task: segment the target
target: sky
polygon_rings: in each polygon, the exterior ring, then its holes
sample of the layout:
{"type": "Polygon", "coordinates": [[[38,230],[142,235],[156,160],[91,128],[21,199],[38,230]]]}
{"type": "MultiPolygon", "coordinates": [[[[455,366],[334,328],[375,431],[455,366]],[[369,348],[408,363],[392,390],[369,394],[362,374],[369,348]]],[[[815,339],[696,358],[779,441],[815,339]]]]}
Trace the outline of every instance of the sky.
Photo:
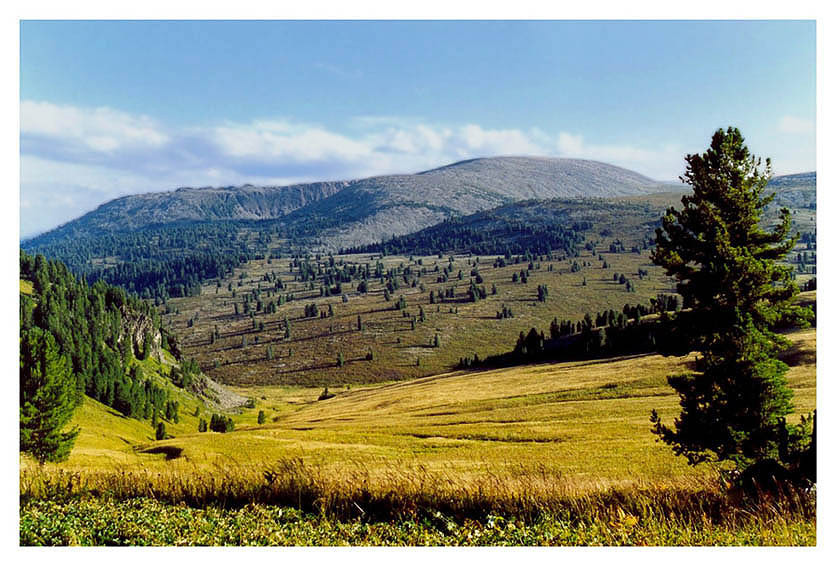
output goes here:
{"type": "Polygon", "coordinates": [[[746,21],[701,22],[515,21],[376,21],[218,22],[22,21],[20,27],[20,237],[24,238],[47,231],[121,195],[195,187],[349,179],[389,173],[412,173],[468,158],[501,155],[548,156],[593,159],[625,167],[659,180],[676,180],[684,171],[684,155],[704,151],[714,130],[731,124],[741,129],[753,154],[771,158],[775,175],[816,170],[816,42],[814,21],[746,21]]]}

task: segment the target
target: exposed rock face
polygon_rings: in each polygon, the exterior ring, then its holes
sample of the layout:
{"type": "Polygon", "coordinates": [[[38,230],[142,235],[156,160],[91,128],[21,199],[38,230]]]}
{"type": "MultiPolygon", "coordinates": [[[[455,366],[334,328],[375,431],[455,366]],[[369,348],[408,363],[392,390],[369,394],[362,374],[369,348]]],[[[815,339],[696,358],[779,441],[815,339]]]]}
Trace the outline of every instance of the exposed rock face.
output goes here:
{"type": "MultiPolygon", "coordinates": [[[[154,326],[152,319],[148,316],[131,311],[124,304],[121,309],[121,330],[118,341],[120,348],[124,341],[130,341],[133,355],[138,358],[142,356],[145,342],[145,338],[148,333],[151,338],[151,350],[148,355],[159,361],[164,360],[162,346],[162,336],[160,330],[154,326]]],[[[201,372],[199,375],[195,376],[188,389],[192,393],[204,400],[210,407],[225,411],[231,411],[244,405],[248,398],[230,391],[201,372]]]]}
{"type": "Polygon", "coordinates": [[[138,358],[142,357],[146,334],[149,334],[151,338],[151,351],[149,354],[158,360],[162,360],[162,336],[159,329],[154,326],[151,318],[145,315],[136,313],[128,309],[123,305],[121,309],[121,324],[122,328],[119,338],[119,344],[126,340],[130,341],[133,355],[138,358]]]}
{"type": "Polygon", "coordinates": [[[281,187],[257,187],[250,185],[239,187],[211,188],[181,188],[174,191],[127,196],[106,203],[81,218],[92,228],[108,230],[113,229],[121,230],[138,228],[143,226],[181,221],[218,220],[256,220],[278,218],[338,192],[351,182],[341,181],[337,182],[311,183],[281,187]]]}
{"type": "Polygon", "coordinates": [[[234,411],[244,406],[248,399],[229,390],[205,374],[201,373],[194,381],[191,388],[192,393],[198,396],[206,402],[209,407],[225,411],[234,411]]]}
{"type": "Polygon", "coordinates": [[[816,209],[816,191],[817,177],[816,172],[803,173],[780,176],[773,177],[767,187],[767,193],[776,192],[776,200],[773,202],[778,206],[782,206],[792,208],[805,208],[816,209]]]}

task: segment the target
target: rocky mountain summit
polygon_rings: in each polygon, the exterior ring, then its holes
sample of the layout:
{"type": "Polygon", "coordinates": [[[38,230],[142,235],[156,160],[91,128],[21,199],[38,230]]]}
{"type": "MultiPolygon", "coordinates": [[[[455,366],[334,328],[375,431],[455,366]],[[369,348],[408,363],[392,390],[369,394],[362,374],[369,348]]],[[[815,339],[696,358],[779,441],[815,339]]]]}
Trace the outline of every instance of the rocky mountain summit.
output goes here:
{"type": "Polygon", "coordinates": [[[385,237],[410,233],[435,224],[451,216],[468,214],[523,200],[538,199],[605,197],[642,194],[664,189],[664,185],[633,171],[600,162],[576,159],[525,157],[494,157],[467,160],[411,175],[388,175],[356,180],[308,183],[277,187],[244,186],[216,188],[181,188],[174,191],[127,196],[107,202],[93,211],[50,232],[30,240],[31,244],[71,237],[81,237],[111,231],[134,230],[147,226],[189,221],[248,220],[278,220],[301,225],[310,218],[325,219],[321,240],[348,246],[378,241],[385,237]]]}

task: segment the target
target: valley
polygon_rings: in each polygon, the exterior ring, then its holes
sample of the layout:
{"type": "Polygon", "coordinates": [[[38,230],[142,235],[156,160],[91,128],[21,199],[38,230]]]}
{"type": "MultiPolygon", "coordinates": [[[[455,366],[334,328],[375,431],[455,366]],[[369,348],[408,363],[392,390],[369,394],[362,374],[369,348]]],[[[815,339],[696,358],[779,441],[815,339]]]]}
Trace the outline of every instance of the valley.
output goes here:
{"type": "MultiPolygon", "coordinates": [[[[63,254],[82,275],[143,286],[141,296],[167,340],[167,348],[148,357],[136,343],[127,354],[118,329],[110,340],[128,374],[144,376],[165,390],[165,411],[156,405],[121,413],[119,392],[83,398],[71,422],[81,432],[67,461],[42,467],[23,455],[21,475],[24,520],[39,523],[38,508],[53,490],[86,500],[99,518],[115,512],[99,496],[118,502],[135,502],[144,510],[185,504],[204,511],[231,501],[256,507],[238,512],[255,541],[288,544],[296,535],[266,536],[257,518],[267,514],[302,514],[294,528],[305,534],[318,514],[368,529],[377,520],[448,516],[453,533],[485,520],[486,509],[502,518],[524,517],[537,543],[568,544],[572,539],[550,539],[540,532],[553,516],[575,509],[566,537],[590,537],[576,518],[606,524],[604,541],[695,544],[738,540],[812,542],[807,510],[787,509],[791,524],[779,524],[765,511],[754,524],[736,523],[737,508],[717,488],[719,469],[711,465],[690,466],[649,433],[651,410],[671,422],[680,407],[666,376],[695,369],[696,353],[673,357],[654,354],[653,342],[631,346],[625,354],[572,350],[569,345],[607,336],[613,328],[641,332],[669,310],[682,308],[675,281],[649,258],[661,216],[684,195],[658,188],[651,192],[594,198],[522,200],[448,218],[401,235],[390,222],[380,238],[329,240],[325,226],[352,226],[332,216],[294,226],[294,210],[277,219],[186,221],[137,228],[138,232],[82,232],[66,227],[24,246],[63,254]],[[697,497],[713,504],[714,534],[690,528],[706,510],[686,504],[697,497]],[[628,533],[612,529],[617,508],[649,525],[649,531],[628,533]],[[529,347],[539,334],[544,351],[535,358],[497,358],[529,347]],[[666,531],[664,518],[673,512],[684,528],[666,531]],[[224,434],[215,429],[216,418],[231,422],[224,434]]],[[[807,178],[786,180],[784,187],[792,205],[791,228],[804,236],[782,262],[794,270],[801,304],[816,306],[816,221],[807,178]]],[[[783,354],[794,399],[793,425],[816,408],[816,329],[785,329],[792,346],[783,354]]],[[[419,531],[405,526],[371,541],[389,544],[414,538],[451,543],[444,530],[419,531]]],[[[141,542],[145,536],[122,524],[109,541],[98,531],[84,532],[91,542],[141,542]]],[[[21,279],[21,295],[35,299],[45,284],[21,279]]],[[[322,542],[364,542],[337,530],[322,542]]],[[[767,208],[764,224],[775,224],[781,203],[767,208]]],[[[56,542],[79,536],[57,524],[56,542]]],[[[202,537],[163,523],[193,542],[202,537]]],[[[147,541],[170,542],[162,532],[147,541]]]]}
{"type": "MultiPolygon", "coordinates": [[[[182,541],[244,545],[379,545],[410,544],[477,545],[518,544],[579,545],[668,545],[813,544],[817,535],[808,510],[791,507],[774,507],[741,516],[718,492],[718,472],[713,466],[690,467],[650,435],[648,416],[652,408],[669,418],[677,415],[677,399],[664,379],[670,372],[688,368],[693,357],[671,358],[648,355],[579,362],[536,365],[491,371],[451,373],[378,386],[359,386],[317,402],[318,387],[264,386],[235,389],[256,399],[255,407],[236,413],[236,430],[229,433],[196,433],[190,417],[170,440],[152,441],[150,427],[138,427],[89,399],[73,421],[85,431],[67,462],[42,469],[24,459],[21,477],[23,536],[31,544],[177,544],[182,541]],[[63,499],[45,508],[45,497],[52,491],[60,490],[63,499]],[[256,422],[260,410],[268,412],[267,424],[256,422]],[[118,521],[128,513],[132,522],[118,521]]],[[[816,408],[816,330],[791,332],[792,346],[785,358],[791,366],[788,378],[795,395],[795,415],[816,408]]]]}
{"type": "MultiPolygon", "coordinates": [[[[548,333],[552,319],[579,321],[586,315],[613,309],[619,312],[638,304],[651,309],[649,301],[661,294],[676,294],[674,282],[649,261],[648,253],[661,212],[679,202],[680,194],[670,193],[647,197],[632,197],[628,203],[609,201],[552,201],[510,206],[477,216],[466,226],[490,233],[491,219],[511,218],[529,228],[548,221],[552,213],[565,224],[587,223],[571,249],[532,254],[529,248],[517,247],[514,254],[474,254],[446,248],[442,254],[323,254],[250,260],[226,276],[203,284],[200,295],[170,299],[160,310],[165,321],[181,338],[184,355],[196,358],[204,372],[223,383],[239,385],[309,385],[334,388],[439,374],[455,367],[462,358],[476,355],[481,359],[513,349],[519,333],[535,328],[548,333]],[[472,283],[487,292],[484,298],[473,301],[468,293],[472,283]],[[546,286],[549,293],[544,302],[538,300],[538,286],[546,286]],[[317,315],[306,317],[305,306],[316,305],[317,315]],[[394,308],[400,297],[405,299],[405,308],[394,308]],[[505,308],[511,311],[511,317],[498,318],[505,308]],[[357,291],[365,279],[367,291],[357,291]],[[525,284],[518,275],[527,273],[525,284]],[[441,347],[433,346],[437,336],[441,347]]],[[[816,224],[805,209],[794,212],[794,230],[813,234],[816,224]]],[[[816,252],[800,241],[795,252],[812,258],[798,277],[800,286],[810,279],[816,252]]],[[[501,237],[494,250],[509,248],[519,231],[501,237]]],[[[446,235],[457,230],[442,225],[421,232],[436,230],[446,235]]],[[[403,244],[427,253],[411,240],[403,244]]],[[[396,242],[368,247],[398,247],[396,242]]]]}
{"type": "MultiPolygon", "coordinates": [[[[389,19],[375,7],[366,20],[338,19],[330,8],[304,4],[305,18],[276,19],[301,7],[275,4],[269,13],[245,5],[246,19],[111,19],[88,9],[90,19],[18,19],[9,35],[18,62],[13,217],[18,249],[16,392],[17,524],[6,532],[23,565],[33,559],[28,547],[308,547],[324,563],[392,564],[393,554],[333,547],[427,547],[396,552],[416,562],[506,563],[517,558],[488,549],[467,557],[443,547],[794,547],[810,563],[829,538],[823,532],[821,425],[830,415],[818,384],[818,194],[823,139],[823,18],[810,9],[800,18],[672,20],[660,6],[651,20],[545,19],[511,4],[512,19],[472,19],[466,7],[416,5],[409,19],[389,19]]],[[[213,566],[245,556],[207,550],[183,555],[213,566]]],[[[649,563],[645,555],[609,554],[609,563],[649,563]]],[[[519,549],[536,562],[555,563],[554,553],[519,549]]]]}

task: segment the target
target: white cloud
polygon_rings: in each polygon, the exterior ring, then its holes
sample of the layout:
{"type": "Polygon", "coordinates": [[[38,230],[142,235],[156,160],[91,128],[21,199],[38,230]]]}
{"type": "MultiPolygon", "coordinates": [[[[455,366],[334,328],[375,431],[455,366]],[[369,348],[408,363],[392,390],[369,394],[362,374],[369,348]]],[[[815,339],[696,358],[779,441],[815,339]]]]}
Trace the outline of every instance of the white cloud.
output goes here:
{"type": "Polygon", "coordinates": [[[321,125],[297,122],[288,118],[256,120],[245,123],[227,122],[200,128],[168,128],[145,116],[136,116],[109,108],[88,109],[42,102],[21,102],[21,229],[23,234],[44,230],[69,220],[107,200],[126,194],[167,190],[182,186],[253,184],[283,184],[307,181],[346,179],[393,173],[410,173],[465,159],[498,155],[549,155],[599,160],[630,168],[658,179],[673,179],[680,173],[683,153],[674,147],[644,148],[627,145],[588,144],[580,134],[565,132],[551,134],[540,129],[494,129],[471,123],[456,125],[431,123],[414,117],[364,117],[348,119],[346,132],[339,132],[321,125]]]}
{"type": "Polygon", "coordinates": [[[105,107],[86,109],[63,105],[57,105],[47,102],[23,101],[20,106],[20,127],[22,136],[47,138],[57,143],[76,144],[93,151],[107,153],[127,147],[159,147],[169,142],[169,137],[153,120],[145,116],[135,116],[105,107]]]}
{"type": "Polygon", "coordinates": [[[517,129],[493,130],[487,130],[475,124],[469,124],[459,129],[458,141],[465,142],[460,144],[465,152],[483,155],[507,155],[511,154],[528,155],[542,155],[545,149],[534,142],[529,134],[517,129]]]}
{"type": "Polygon", "coordinates": [[[785,134],[814,134],[815,130],[815,123],[813,120],[809,120],[790,115],[785,115],[780,120],[778,127],[779,132],[785,134]]]}
{"type": "Polygon", "coordinates": [[[364,144],[316,126],[308,127],[295,126],[284,122],[257,121],[251,124],[222,126],[212,129],[210,141],[217,144],[222,153],[232,157],[265,160],[273,160],[279,163],[286,161],[313,161],[325,159],[337,159],[350,160],[368,157],[369,148],[364,144]]]}
{"type": "Polygon", "coordinates": [[[557,146],[557,150],[561,155],[576,156],[582,156],[585,150],[582,137],[578,135],[574,135],[567,132],[560,132],[558,137],[557,146]]]}
{"type": "Polygon", "coordinates": [[[684,152],[672,143],[654,148],[646,148],[630,145],[589,144],[585,142],[583,136],[566,132],[560,132],[557,138],[556,148],[559,156],[596,160],[631,169],[644,174],[654,179],[670,181],[676,179],[683,169],[683,160],[684,152]]]}

